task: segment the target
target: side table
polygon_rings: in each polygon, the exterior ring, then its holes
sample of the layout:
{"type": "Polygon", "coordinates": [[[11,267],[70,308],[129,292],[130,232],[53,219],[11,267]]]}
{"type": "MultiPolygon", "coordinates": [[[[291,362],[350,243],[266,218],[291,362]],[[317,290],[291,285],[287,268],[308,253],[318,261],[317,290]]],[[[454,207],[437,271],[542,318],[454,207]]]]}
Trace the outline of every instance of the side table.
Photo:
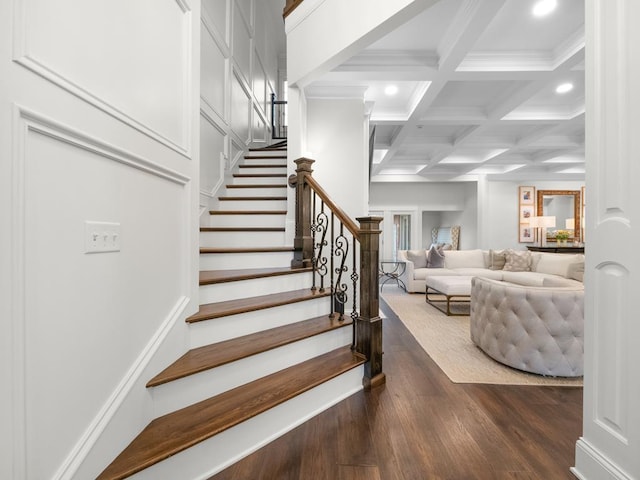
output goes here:
{"type": "Polygon", "coordinates": [[[380,262],[379,279],[383,279],[380,283],[380,288],[381,290],[386,283],[393,280],[399,288],[400,286],[406,293],[406,286],[400,278],[404,273],[406,269],[406,262],[395,260],[383,260],[380,262]]]}

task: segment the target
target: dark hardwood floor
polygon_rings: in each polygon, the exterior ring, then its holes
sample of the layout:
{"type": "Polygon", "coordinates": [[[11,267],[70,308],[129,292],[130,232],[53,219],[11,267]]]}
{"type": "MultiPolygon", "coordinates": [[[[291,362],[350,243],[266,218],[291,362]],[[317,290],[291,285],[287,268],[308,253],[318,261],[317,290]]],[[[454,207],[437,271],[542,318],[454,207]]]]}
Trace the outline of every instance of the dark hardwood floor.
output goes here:
{"type": "Polygon", "coordinates": [[[382,308],[387,317],[384,321],[384,368],[387,384],[369,392],[360,392],[343,401],[234,465],[214,476],[211,480],[463,480],[469,479],[488,480],[550,480],[575,479],[568,469],[574,465],[575,443],[582,431],[582,388],[560,387],[506,386],[452,383],[422,349],[392,311],[383,304],[382,308]]]}

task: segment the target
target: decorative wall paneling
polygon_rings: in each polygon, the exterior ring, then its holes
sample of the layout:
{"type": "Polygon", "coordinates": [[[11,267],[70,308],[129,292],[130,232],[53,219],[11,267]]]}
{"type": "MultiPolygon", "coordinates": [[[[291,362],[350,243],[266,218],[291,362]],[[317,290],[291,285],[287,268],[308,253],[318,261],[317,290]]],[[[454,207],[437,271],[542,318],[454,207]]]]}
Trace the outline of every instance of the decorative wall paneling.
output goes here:
{"type": "Polygon", "coordinates": [[[251,140],[250,135],[251,108],[252,106],[251,95],[247,85],[238,73],[234,65],[233,70],[231,90],[231,124],[232,132],[236,137],[247,146],[251,140]]]}
{"type": "Polygon", "coordinates": [[[259,55],[257,49],[254,49],[253,59],[252,82],[253,95],[258,107],[265,113],[268,111],[267,98],[267,86],[269,82],[268,77],[259,55]]]}
{"type": "Polygon", "coordinates": [[[231,0],[202,0],[202,17],[207,20],[209,24],[213,26],[212,31],[217,32],[220,36],[227,48],[229,48],[230,42],[230,34],[229,23],[230,25],[231,0]]]}
{"type": "Polygon", "coordinates": [[[190,207],[189,176],[24,107],[16,107],[14,115],[16,153],[13,158],[14,170],[20,173],[14,189],[15,246],[22,245],[17,261],[16,279],[20,288],[15,293],[16,302],[21,305],[12,317],[16,328],[14,339],[14,416],[18,421],[23,443],[15,445],[23,459],[23,478],[69,478],[86,458],[133,388],[143,388],[145,377],[141,376],[174,326],[185,317],[189,290],[187,237],[190,207]],[[120,252],[97,255],[84,255],[84,220],[112,220],[120,223],[122,240],[120,252]],[[122,275],[132,280],[125,290],[117,286],[122,275]],[[126,344],[122,344],[122,331],[128,331],[126,344]],[[130,328],[134,317],[136,329],[130,328]]]}
{"type": "Polygon", "coordinates": [[[636,250],[640,233],[636,220],[640,220],[640,195],[637,184],[640,174],[637,165],[640,148],[637,131],[640,126],[640,97],[636,87],[640,81],[640,34],[635,24],[640,12],[640,2],[628,0],[587,0],[585,9],[586,55],[586,150],[587,156],[586,183],[589,199],[585,223],[588,241],[585,268],[585,368],[583,434],[576,444],[576,466],[573,472],[578,478],[586,480],[613,479],[640,479],[640,411],[637,406],[640,402],[640,383],[638,379],[640,325],[637,321],[637,293],[639,285],[640,258],[636,250]]]}
{"type": "Polygon", "coordinates": [[[230,169],[233,169],[243,157],[245,150],[245,146],[234,139],[231,139],[230,156],[230,169]]]}
{"type": "Polygon", "coordinates": [[[273,37],[282,25],[275,22],[266,5],[252,0],[203,0],[201,33],[201,113],[207,119],[203,124],[203,135],[207,140],[201,141],[202,155],[208,164],[203,164],[203,176],[201,183],[201,204],[203,212],[213,207],[212,202],[216,192],[224,183],[223,179],[235,165],[242,152],[251,144],[257,146],[270,143],[270,93],[276,89],[278,61],[276,53],[272,59],[266,57],[277,42],[273,37]],[[225,134],[224,145],[212,141],[212,128],[225,134]],[[219,177],[213,165],[216,161],[221,169],[219,177]],[[204,151],[206,143],[206,149],[217,148],[217,152],[204,151]],[[259,21],[254,20],[259,14],[259,21]]]}
{"type": "Polygon", "coordinates": [[[132,30],[120,29],[118,41],[103,41],[113,37],[113,26],[123,22],[121,11],[126,10],[130,18],[144,26],[148,11],[145,2],[127,2],[120,0],[120,8],[115,8],[112,3],[101,8],[90,2],[77,3],[71,0],[17,0],[15,6],[13,58],[19,64],[79,98],[170,148],[188,157],[191,151],[191,123],[183,121],[189,117],[192,80],[190,75],[180,75],[181,71],[190,72],[189,66],[191,38],[191,11],[185,2],[167,1],[154,4],[154,28],[132,30]],[[77,22],[77,18],[100,18],[100,22],[77,22]],[[175,64],[183,67],[173,75],[166,74],[175,69],[175,64]],[[142,89],[131,88],[136,85],[145,85],[142,89]],[[114,71],[127,73],[113,76],[114,71]],[[157,102],[156,98],[163,98],[163,102],[157,102]]]}
{"type": "Polygon", "coordinates": [[[267,135],[268,131],[267,126],[267,122],[262,113],[257,107],[258,106],[254,105],[252,119],[252,131],[251,135],[253,143],[267,143],[267,135]]]}
{"type": "Polygon", "coordinates": [[[215,197],[215,194],[222,185],[224,181],[224,174],[225,168],[228,168],[228,138],[224,126],[218,125],[216,121],[203,110],[201,110],[200,135],[200,192],[210,198],[215,197]]]}
{"type": "Polygon", "coordinates": [[[219,116],[221,122],[228,123],[227,80],[230,73],[230,51],[228,47],[222,40],[210,21],[204,16],[202,17],[201,40],[201,87],[200,96],[203,104],[201,108],[207,107],[219,116]]]}
{"type": "Polygon", "coordinates": [[[241,77],[245,82],[249,83],[251,71],[251,44],[253,36],[253,31],[248,20],[244,17],[242,13],[238,8],[238,2],[234,2],[234,8],[232,16],[232,42],[231,46],[232,56],[234,63],[234,69],[237,75],[241,77]]]}
{"type": "Polygon", "coordinates": [[[253,30],[254,24],[254,0],[235,0],[235,2],[238,12],[242,15],[244,20],[249,28],[253,30]]]}

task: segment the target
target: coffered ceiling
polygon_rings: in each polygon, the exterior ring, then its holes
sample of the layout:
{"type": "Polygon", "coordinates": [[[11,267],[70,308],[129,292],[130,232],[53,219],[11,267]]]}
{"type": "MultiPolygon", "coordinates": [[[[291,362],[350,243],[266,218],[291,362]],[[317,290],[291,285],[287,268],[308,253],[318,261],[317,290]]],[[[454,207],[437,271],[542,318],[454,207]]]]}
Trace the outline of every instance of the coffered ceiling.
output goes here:
{"type": "Polygon", "coordinates": [[[364,95],[376,133],[372,181],[449,181],[472,180],[485,173],[491,180],[584,180],[584,0],[557,0],[557,8],[542,17],[532,14],[539,0],[442,0],[402,26],[379,39],[333,70],[306,87],[306,96],[315,97],[364,95]],[[571,91],[557,94],[556,87],[570,83],[571,91]],[[398,91],[385,93],[388,87],[398,91]]]}

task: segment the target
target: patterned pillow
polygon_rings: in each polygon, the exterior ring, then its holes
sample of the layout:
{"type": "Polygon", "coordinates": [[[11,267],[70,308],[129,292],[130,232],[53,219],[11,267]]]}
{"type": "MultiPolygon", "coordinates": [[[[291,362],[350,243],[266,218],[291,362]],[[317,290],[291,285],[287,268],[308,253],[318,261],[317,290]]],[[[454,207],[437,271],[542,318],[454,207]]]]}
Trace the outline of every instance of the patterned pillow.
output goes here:
{"type": "Polygon", "coordinates": [[[409,261],[413,262],[415,268],[427,268],[427,256],[425,250],[406,250],[406,256],[409,261]]]}
{"type": "Polygon", "coordinates": [[[436,245],[432,245],[427,252],[427,268],[444,268],[444,255],[442,249],[437,247],[436,245]]]}
{"type": "Polygon", "coordinates": [[[506,260],[504,265],[503,270],[508,271],[531,271],[531,252],[527,251],[522,251],[509,249],[505,251],[505,256],[506,260]]]}
{"type": "Polygon", "coordinates": [[[494,270],[503,270],[506,262],[506,250],[489,250],[489,269],[494,270]]]}

